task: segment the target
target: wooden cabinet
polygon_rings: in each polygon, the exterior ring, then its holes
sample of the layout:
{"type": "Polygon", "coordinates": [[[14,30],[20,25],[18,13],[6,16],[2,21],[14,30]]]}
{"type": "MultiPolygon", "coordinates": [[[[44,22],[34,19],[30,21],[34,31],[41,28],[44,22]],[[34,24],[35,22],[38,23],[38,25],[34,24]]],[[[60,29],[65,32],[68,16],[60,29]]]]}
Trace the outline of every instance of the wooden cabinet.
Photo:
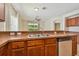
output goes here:
{"type": "Polygon", "coordinates": [[[66,21],[66,25],[67,27],[71,26],[71,20],[67,18],[66,21]]]}
{"type": "Polygon", "coordinates": [[[49,45],[45,45],[45,56],[57,56],[57,45],[55,44],[47,44],[49,45]]]}
{"type": "Polygon", "coordinates": [[[27,41],[27,55],[30,56],[44,56],[44,40],[31,40],[27,41]]]}
{"type": "Polygon", "coordinates": [[[44,45],[44,40],[31,40],[27,41],[27,46],[33,46],[44,45]]]}
{"type": "Polygon", "coordinates": [[[76,23],[78,27],[79,25],[79,17],[76,17],[76,23]]]}
{"type": "Polygon", "coordinates": [[[71,26],[76,26],[76,19],[74,18],[69,19],[72,20],[70,22],[71,26]]]}
{"type": "Polygon", "coordinates": [[[74,17],[72,18],[66,18],[66,25],[67,27],[74,26],[79,26],[79,17],[74,17]]]}
{"type": "Polygon", "coordinates": [[[0,48],[0,56],[7,56],[8,52],[7,44],[1,47],[0,48]]]}
{"type": "Polygon", "coordinates": [[[4,21],[5,19],[5,4],[4,3],[0,3],[0,21],[4,21]]]}
{"type": "Polygon", "coordinates": [[[76,26],[76,19],[74,18],[68,18],[70,19],[66,19],[66,25],[67,27],[72,26],[76,26]]]}
{"type": "Polygon", "coordinates": [[[48,56],[56,56],[57,54],[57,40],[54,38],[50,39],[40,40],[36,40],[32,41],[34,40],[30,41],[27,41],[27,47],[28,45],[27,50],[27,55],[30,56],[45,56],[43,55],[48,56]],[[52,51],[52,52],[51,53],[51,51],[52,51]]]}
{"type": "Polygon", "coordinates": [[[25,45],[23,41],[18,41],[20,42],[15,41],[17,42],[11,42],[12,47],[11,45],[11,47],[14,49],[20,48],[24,48],[25,45]]]}
{"type": "Polygon", "coordinates": [[[68,21],[68,26],[72,26],[72,20],[70,18],[68,21]]]}
{"type": "Polygon", "coordinates": [[[28,47],[27,50],[27,56],[44,56],[44,46],[40,45],[42,46],[36,46],[28,47]]]}
{"type": "Polygon", "coordinates": [[[51,39],[46,39],[45,41],[45,45],[50,44],[57,44],[57,39],[53,38],[51,39]]]}
{"type": "Polygon", "coordinates": [[[51,39],[46,39],[45,42],[45,56],[57,56],[57,39],[53,38],[51,39]]]}
{"type": "Polygon", "coordinates": [[[8,53],[10,54],[7,55],[14,56],[25,56],[26,55],[25,46],[25,42],[23,41],[13,41],[15,42],[10,42],[8,46],[8,51],[9,49],[8,53]]]}
{"type": "Polygon", "coordinates": [[[25,49],[23,48],[19,48],[21,49],[12,49],[11,54],[13,56],[25,56],[25,49]]]}
{"type": "Polygon", "coordinates": [[[72,54],[73,56],[77,54],[77,38],[78,37],[74,36],[72,38],[72,54]]]}
{"type": "Polygon", "coordinates": [[[50,39],[44,39],[46,40],[42,39],[29,40],[25,41],[18,41],[10,42],[8,46],[9,54],[11,56],[26,56],[24,55],[29,56],[46,56],[44,55],[49,56],[56,56],[57,54],[57,40],[54,38],[50,39]],[[52,51],[52,52],[51,53],[51,51],[52,51]]]}
{"type": "MultiPolygon", "coordinates": [[[[51,38],[47,39],[48,38],[44,39],[37,39],[22,41],[11,41],[7,44],[1,47],[0,48],[0,56],[57,56],[58,55],[57,52],[58,54],[58,49],[57,38],[51,38]]],[[[74,36],[69,37],[72,39],[72,55],[76,55],[77,53],[77,38],[78,37],[74,36]]]]}

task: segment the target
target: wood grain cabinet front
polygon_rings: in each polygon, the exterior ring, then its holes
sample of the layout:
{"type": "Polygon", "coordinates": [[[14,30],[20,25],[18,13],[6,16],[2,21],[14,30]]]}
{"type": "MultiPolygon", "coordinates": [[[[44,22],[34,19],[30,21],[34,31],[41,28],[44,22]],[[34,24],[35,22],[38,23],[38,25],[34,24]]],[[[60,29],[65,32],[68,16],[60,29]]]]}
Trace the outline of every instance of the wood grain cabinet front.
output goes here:
{"type": "Polygon", "coordinates": [[[10,56],[25,56],[26,55],[25,46],[25,42],[23,41],[13,41],[15,42],[10,42],[8,46],[8,51],[9,49],[8,54],[10,56]]]}
{"type": "Polygon", "coordinates": [[[24,48],[25,44],[24,45],[24,41],[18,41],[16,42],[11,42],[12,47],[13,49],[20,48],[24,48]]]}
{"type": "Polygon", "coordinates": [[[72,26],[71,21],[73,20],[69,19],[67,20],[68,22],[68,27],[71,26],[72,26]]]}
{"type": "Polygon", "coordinates": [[[45,45],[45,56],[57,56],[57,45],[55,44],[47,44],[49,45],[45,45]]]}
{"type": "Polygon", "coordinates": [[[45,42],[45,56],[57,56],[57,39],[55,38],[51,38],[53,39],[46,39],[45,42]]]}
{"type": "Polygon", "coordinates": [[[33,46],[44,45],[44,40],[31,40],[27,41],[27,46],[33,46]]]}
{"type": "Polygon", "coordinates": [[[43,55],[50,56],[56,56],[57,54],[57,44],[56,46],[57,42],[55,38],[53,38],[51,39],[40,40],[28,41],[27,42],[27,47],[28,45],[27,50],[27,55],[30,56],[45,56],[43,55]],[[51,53],[51,51],[52,51],[52,52],[51,53]]]}
{"type": "Polygon", "coordinates": [[[7,45],[5,45],[1,47],[0,50],[0,56],[7,56],[8,54],[8,50],[7,45]]]}
{"type": "Polygon", "coordinates": [[[79,15],[78,17],[68,18],[67,17],[65,22],[67,27],[74,26],[79,26],[79,15]]]}
{"type": "Polygon", "coordinates": [[[74,36],[72,38],[72,55],[74,55],[72,56],[77,55],[77,38],[78,37],[74,36]]]}
{"type": "Polygon", "coordinates": [[[0,21],[4,21],[5,19],[5,4],[4,3],[0,3],[0,21]]]}
{"type": "Polygon", "coordinates": [[[78,27],[79,25],[79,17],[76,17],[76,23],[78,27]]]}
{"type": "Polygon", "coordinates": [[[66,19],[65,23],[66,21],[66,25],[67,27],[71,26],[71,20],[67,18],[66,19]]]}
{"type": "Polygon", "coordinates": [[[44,56],[44,46],[33,46],[31,47],[27,47],[27,56],[44,56]]]}
{"type": "Polygon", "coordinates": [[[70,26],[76,26],[76,19],[74,18],[69,19],[71,20],[70,24],[72,25],[70,26]]]}
{"type": "Polygon", "coordinates": [[[48,44],[56,44],[57,43],[57,39],[55,38],[51,38],[53,39],[46,39],[45,41],[45,45],[48,44]]]}
{"type": "Polygon", "coordinates": [[[19,48],[21,49],[15,49],[11,50],[11,55],[14,56],[25,56],[25,49],[23,48],[19,48]]]}

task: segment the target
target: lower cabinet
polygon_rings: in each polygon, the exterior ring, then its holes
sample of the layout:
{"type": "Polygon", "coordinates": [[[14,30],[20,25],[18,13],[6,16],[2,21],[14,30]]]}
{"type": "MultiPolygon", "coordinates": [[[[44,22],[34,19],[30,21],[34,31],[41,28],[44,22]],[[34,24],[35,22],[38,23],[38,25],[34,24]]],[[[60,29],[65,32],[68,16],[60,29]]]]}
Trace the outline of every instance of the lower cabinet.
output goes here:
{"type": "Polygon", "coordinates": [[[24,48],[19,48],[21,49],[13,49],[11,53],[13,57],[14,56],[25,56],[25,52],[24,48]]]}
{"type": "Polygon", "coordinates": [[[44,46],[33,46],[31,47],[27,47],[27,56],[44,56],[44,46]]]}
{"type": "MultiPolygon", "coordinates": [[[[49,39],[41,40],[43,39],[39,40],[41,39],[37,40],[33,40],[21,41],[14,41],[10,42],[2,47],[0,47],[0,56],[57,56],[58,50],[57,52],[58,48],[57,45],[58,47],[57,42],[57,41],[54,37],[53,39],[49,39]]],[[[72,39],[72,55],[76,55],[77,53],[77,37],[75,36],[70,38],[72,39]]]]}
{"type": "Polygon", "coordinates": [[[7,49],[8,51],[7,45],[6,43],[6,45],[1,47],[0,50],[0,56],[7,56],[8,52],[7,49]]]}
{"type": "Polygon", "coordinates": [[[75,36],[73,37],[72,38],[72,54],[73,56],[77,54],[77,37],[75,36]]]}
{"type": "Polygon", "coordinates": [[[24,41],[20,41],[10,42],[8,46],[9,51],[9,55],[14,56],[56,56],[57,54],[57,41],[54,37],[54,39],[50,39],[42,40],[38,39],[40,40],[32,40],[24,41]]]}
{"type": "Polygon", "coordinates": [[[8,55],[11,56],[25,56],[26,55],[25,46],[25,42],[23,41],[11,41],[13,42],[9,42],[8,47],[8,55]]]}
{"type": "Polygon", "coordinates": [[[55,44],[47,44],[49,45],[45,45],[45,56],[57,56],[57,45],[55,44]]]}

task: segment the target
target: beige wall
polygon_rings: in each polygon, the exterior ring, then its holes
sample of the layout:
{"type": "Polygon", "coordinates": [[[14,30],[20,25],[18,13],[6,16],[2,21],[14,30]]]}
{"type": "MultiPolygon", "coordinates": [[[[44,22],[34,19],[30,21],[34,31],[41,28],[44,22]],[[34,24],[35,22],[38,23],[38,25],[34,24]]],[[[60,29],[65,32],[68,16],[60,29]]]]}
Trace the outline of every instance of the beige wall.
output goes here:
{"type": "Polygon", "coordinates": [[[0,31],[5,31],[5,22],[0,22],[0,31]]]}
{"type": "Polygon", "coordinates": [[[10,23],[11,19],[11,15],[16,16],[17,16],[17,13],[11,4],[7,3],[9,4],[6,3],[5,6],[5,29],[6,31],[10,31],[10,28],[11,24],[10,23]]]}
{"type": "Polygon", "coordinates": [[[9,31],[10,31],[10,24],[11,26],[10,22],[11,18],[9,17],[12,15],[17,16],[18,13],[18,24],[17,23],[18,27],[18,31],[22,31],[25,30],[23,31],[27,30],[27,21],[25,20],[24,19],[18,12],[17,14],[17,12],[13,7],[11,4],[6,4],[6,11],[5,9],[6,13],[6,30],[9,31]]]}
{"type": "Polygon", "coordinates": [[[19,13],[15,10],[11,4],[6,4],[5,11],[6,12],[5,15],[5,21],[6,19],[5,23],[6,23],[5,27],[6,29],[4,30],[9,31],[10,31],[10,29],[11,23],[10,25],[11,21],[10,23],[11,19],[10,16],[12,15],[16,17],[17,17],[17,13],[18,15],[18,25],[17,23],[18,27],[18,31],[28,30],[27,29],[27,21],[23,19],[21,15],[19,15],[19,13]]]}
{"type": "Polygon", "coordinates": [[[27,21],[22,18],[20,14],[19,17],[19,31],[26,31],[27,29],[27,21]]]}

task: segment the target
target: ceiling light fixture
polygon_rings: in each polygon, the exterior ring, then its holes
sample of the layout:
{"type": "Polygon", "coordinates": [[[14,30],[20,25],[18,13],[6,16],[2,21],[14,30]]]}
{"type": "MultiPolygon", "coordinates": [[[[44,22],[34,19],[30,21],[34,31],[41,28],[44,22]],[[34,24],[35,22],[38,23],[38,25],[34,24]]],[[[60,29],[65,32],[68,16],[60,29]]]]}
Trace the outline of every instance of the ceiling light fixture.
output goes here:
{"type": "Polygon", "coordinates": [[[45,10],[48,8],[44,7],[41,9],[45,10]]]}
{"type": "Polygon", "coordinates": [[[35,11],[39,11],[39,8],[34,8],[35,11]]]}

